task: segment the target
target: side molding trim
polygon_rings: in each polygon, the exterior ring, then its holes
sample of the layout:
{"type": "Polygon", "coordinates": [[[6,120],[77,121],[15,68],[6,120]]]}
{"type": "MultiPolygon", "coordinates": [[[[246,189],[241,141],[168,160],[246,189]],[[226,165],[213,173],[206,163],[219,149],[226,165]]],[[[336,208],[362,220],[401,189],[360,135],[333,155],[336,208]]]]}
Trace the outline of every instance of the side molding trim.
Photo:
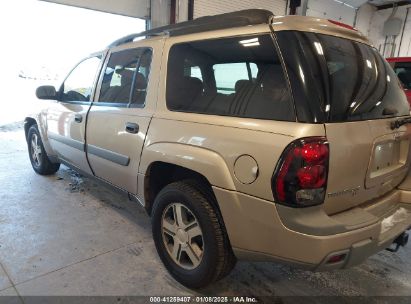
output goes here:
{"type": "Polygon", "coordinates": [[[72,139],[56,134],[52,133],[48,133],[48,138],[59,142],[81,151],[84,151],[84,143],[76,140],[72,139]]]}
{"type": "MultiPolygon", "coordinates": [[[[130,162],[130,158],[127,156],[108,150],[92,145],[87,145],[87,152],[94,155],[115,163],[124,166],[128,166],[130,162]]],[[[48,138],[52,139],[76,149],[84,152],[85,143],[72,139],[53,133],[49,133],[48,138]]]]}
{"type": "Polygon", "coordinates": [[[87,153],[89,153],[99,157],[115,163],[124,166],[128,166],[130,162],[130,158],[127,156],[108,150],[92,145],[87,145],[87,153]]]}

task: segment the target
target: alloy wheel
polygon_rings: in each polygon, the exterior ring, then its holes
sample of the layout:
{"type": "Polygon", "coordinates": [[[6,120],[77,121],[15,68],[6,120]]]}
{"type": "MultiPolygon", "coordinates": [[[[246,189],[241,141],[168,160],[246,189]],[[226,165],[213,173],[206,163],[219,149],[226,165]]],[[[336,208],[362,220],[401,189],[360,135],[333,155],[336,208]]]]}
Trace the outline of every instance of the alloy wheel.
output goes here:
{"type": "Polygon", "coordinates": [[[191,210],[181,203],[172,203],[164,210],[162,218],[162,225],[161,229],[162,233],[163,241],[169,255],[177,265],[185,269],[191,270],[197,267],[201,262],[204,251],[204,243],[202,230],[197,219],[191,210]]]}
{"type": "Polygon", "coordinates": [[[41,148],[37,134],[33,134],[31,138],[31,153],[32,159],[34,163],[37,167],[41,165],[41,155],[42,153],[41,148]]]}

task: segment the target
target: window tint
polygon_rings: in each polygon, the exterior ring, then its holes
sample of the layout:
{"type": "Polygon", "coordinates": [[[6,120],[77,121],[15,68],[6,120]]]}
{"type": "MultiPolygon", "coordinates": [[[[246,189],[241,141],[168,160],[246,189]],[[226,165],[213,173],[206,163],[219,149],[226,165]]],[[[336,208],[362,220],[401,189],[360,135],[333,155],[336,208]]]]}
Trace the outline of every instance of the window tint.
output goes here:
{"type": "Polygon", "coordinates": [[[144,104],[145,100],[151,60],[151,49],[143,49],[130,49],[112,53],[105,69],[100,91],[99,102],[126,104],[132,103],[135,104],[144,104]]]}
{"type": "Polygon", "coordinates": [[[394,70],[398,77],[398,78],[405,89],[411,89],[411,62],[396,62],[395,65],[394,70]]]}
{"type": "Polygon", "coordinates": [[[61,93],[62,91],[61,98],[62,101],[77,101],[86,102],[90,101],[93,87],[95,79],[97,73],[101,58],[99,57],[93,57],[84,60],[77,65],[71,72],[64,82],[62,86],[61,93]]]}
{"type": "Polygon", "coordinates": [[[276,50],[270,35],[259,35],[261,36],[227,38],[192,42],[174,45],[169,52],[166,99],[169,110],[251,118],[281,120],[294,121],[295,117],[292,100],[276,50]]]}
{"type": "Polygon", "coordinates": [[[287,68],[293,90],[297,110],[298,120],[309,122],[340,122],[386,118],[397,116],[409,115],[409,108],[406,98],[402,92],[394,72],[390,66],[381,56],[376,49],[361,43],[346,39],[314,33],[283,31],[276,34],[287,68]]]}

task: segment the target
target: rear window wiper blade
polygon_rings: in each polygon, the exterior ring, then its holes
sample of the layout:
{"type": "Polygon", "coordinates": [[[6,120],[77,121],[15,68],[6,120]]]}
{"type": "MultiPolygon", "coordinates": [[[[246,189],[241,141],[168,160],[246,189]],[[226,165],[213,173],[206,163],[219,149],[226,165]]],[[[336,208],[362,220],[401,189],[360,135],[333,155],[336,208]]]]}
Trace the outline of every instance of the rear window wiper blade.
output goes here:
{"type": "Polygon", "coordinates": [[[392,130],[397,129],[403,125],[410,123],[411,123],[411,117],[406,117],[408,118],[399,119],[391,122],[391,128],[392,130]]]}

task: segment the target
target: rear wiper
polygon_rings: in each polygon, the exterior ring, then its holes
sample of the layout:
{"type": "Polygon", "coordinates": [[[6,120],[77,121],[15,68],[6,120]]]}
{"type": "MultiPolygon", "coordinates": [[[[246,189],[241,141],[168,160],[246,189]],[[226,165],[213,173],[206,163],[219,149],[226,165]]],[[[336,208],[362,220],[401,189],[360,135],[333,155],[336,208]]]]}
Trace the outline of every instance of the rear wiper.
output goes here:
{"type": "Polygon", "coordinates": [[[406,117],[408,118],[399,119],[391,122],[391,126],[390,124],[392,130],[397,129],[403,125],[410,123],[411,123],[411,117],[406,117]]]}

